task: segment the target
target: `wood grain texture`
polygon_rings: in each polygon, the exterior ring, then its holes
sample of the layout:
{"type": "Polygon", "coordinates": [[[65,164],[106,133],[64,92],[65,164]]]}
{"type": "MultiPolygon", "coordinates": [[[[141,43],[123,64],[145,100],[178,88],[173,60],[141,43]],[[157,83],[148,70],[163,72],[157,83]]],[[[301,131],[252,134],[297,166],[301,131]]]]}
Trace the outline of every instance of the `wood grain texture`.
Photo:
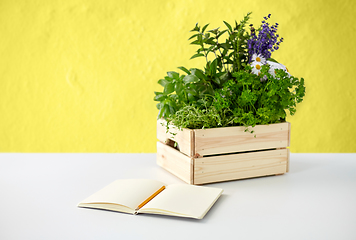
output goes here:
{"type": "Polygon", "coordinates": [[[194,177],[193,174],[193,158],[189,157],[175,149],[161,142],[157,142],[157,164],[178,177],[189,184],[193,184],[194,177]]]}
{"type": "Polygon", "coordinates": [[[266,125],[258,125],[253,128],[248,128],[254,131],[254,133],[245,132],[246,127],[231,127],[207,129],[198,129],[194,130],[195,136],[195,154],[199,154],[201,156],[216,154],[239,152],[265,149],[280,148],[284,148],[289,146],[289,141],[290,123],[287,122],[281,123],[266,125]]]}
{"type": "Polygon", "coordinates": [[[157,137],[161,142],[157,142],[157,163],[164,168],[189,184],[201,184],[262,176],[283,174],[289,171],[289,149],[285,148],[290,145],[290,128],[291,124],[287,122],[267,125],[258,125],[249,129],[255,133],[245,132],[246,127],[232,127],[208,129],[184,129],[180,130],[171,125],[168,134],[166,131],[166,122],[160,119],[157,123],[157,137]],[[177,142],[179,147],[179,151],[173,148],[173,141],[177,142]]]}
{"type": "Polygon", "coordinates": [[[289,158],[289,149],[279,149],[275,150],[261,151],[256,152],[232,154],[231,155],[213,156],[194,159],[194,184],[203,184],[208,183],[255,177],[279,174],[282,174],[286,172],[289,158]]]}
{"type": "Polygon", "coordinates": [[[290,162],[290,150],[288,149],[287,148],[288,152],[287,161],[286,172],[289,172],[290,162]]]}
{"type": "Polygon", "coordinates": [[[165,120],[159,119],[157,122],[157,139],[163,143],[167,144],[169,140],[177,143],[180,151],[188,156],[194,156],[195,153],[194,148],[195,147],[194,140],[194,131],[189,129],[184,129],[180,130],[176,127],[170,124],[169,131],[168,133],[166,129],[166,124],[167,124],[165,120]]]}

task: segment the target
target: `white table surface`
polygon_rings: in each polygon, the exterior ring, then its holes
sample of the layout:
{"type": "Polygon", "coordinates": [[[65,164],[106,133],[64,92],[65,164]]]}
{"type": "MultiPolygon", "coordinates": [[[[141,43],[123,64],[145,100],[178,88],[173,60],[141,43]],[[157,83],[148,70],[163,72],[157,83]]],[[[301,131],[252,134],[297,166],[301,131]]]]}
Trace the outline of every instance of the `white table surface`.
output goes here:
{"type": "Polygon", "coordinates": [[[145,178],[156,179],[169,184],[183,182],[155,164],[155,154],[33,154],[1,153],[0,160],[0,240],[23,239],[87,239],[252,239],[313,239],[317,240],[336,239],[356,239],[356,154],[291,154],[290,172],[284,175],[226,182],[205,185],[224,189],[224,193],[205,217],[201,220],[146,214],[132,215],[107,211],[78,208],[77,203],[117,179],[136,178],[145,178]]]}

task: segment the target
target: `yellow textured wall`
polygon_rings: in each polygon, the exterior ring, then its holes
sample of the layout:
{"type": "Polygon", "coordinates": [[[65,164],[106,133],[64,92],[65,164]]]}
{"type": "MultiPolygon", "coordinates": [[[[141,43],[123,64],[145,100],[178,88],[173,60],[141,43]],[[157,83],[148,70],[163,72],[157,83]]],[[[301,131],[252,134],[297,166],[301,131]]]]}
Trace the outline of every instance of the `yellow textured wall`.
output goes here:
{"type": "Polygon", "coordinates": [[[188,45],[189,31],[198,22],[202,24],[209,23],[211,27],[223,26],[222,21],[232,22],[240,19],[249,11],[253,11],[252,22],[257,25],[266,14],[272,13],[271,21],[280,23],[279,33],[286,39],[274,57],[287,66],[292,74],[306,79],[307,94],[303,103],[298,106],[296,115],[288,119],[292,124],[291,152],[356,152],[356,147],[354,122],[356,118],[355,98],[356,80],[354,69],[356,52],[354,42],[356,35],[355,0],[334,1],[278,0],[271,1],[229,0],[219,1],[165,0],[161,1],[87,0],[36,1],[0,0],[0,152],[155,152],[155,124],[157,112],[153,98],[153,91],[161,90],[157,82],[167,71],[176,70],[177,66],[194,67],[203,67],[199,59],[188,60],[195,50],[194,46],[188,45]]]}

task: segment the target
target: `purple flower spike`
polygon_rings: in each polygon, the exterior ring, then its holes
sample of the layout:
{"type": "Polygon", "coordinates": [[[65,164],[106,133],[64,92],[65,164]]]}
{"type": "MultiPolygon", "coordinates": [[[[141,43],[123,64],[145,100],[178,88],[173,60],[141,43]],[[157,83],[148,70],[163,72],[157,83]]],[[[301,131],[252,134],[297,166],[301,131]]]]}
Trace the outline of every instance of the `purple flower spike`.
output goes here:
{"type": "MultiPolygon", "coordinates": [[[[266,59],[270,58],[272,52],[279,49],[279,46],[282,41],[283,43],[283,37],[278,40],[279,36],[280,35],[276,34],[278,26],[278,22],[274,25],[270,26],[268,22],[267,22],[263,20],[262,23],[260,30],[257,36],[255,31],[251,31],[251,37],[248,41],[248,52],[251,57],[254,53],[260,55],[266,59]]],[[[268,17],[264,17],[265,20],[269,19],[271,15],[269,13],[268,17]]]]}

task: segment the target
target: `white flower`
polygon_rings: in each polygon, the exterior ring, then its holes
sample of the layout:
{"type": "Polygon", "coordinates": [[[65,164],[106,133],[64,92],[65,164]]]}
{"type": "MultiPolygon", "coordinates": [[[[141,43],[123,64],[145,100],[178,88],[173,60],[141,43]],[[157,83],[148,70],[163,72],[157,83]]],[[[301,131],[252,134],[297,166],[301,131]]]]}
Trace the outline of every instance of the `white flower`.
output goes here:
{"type": "Polygon", "coordinates": [[[276,75],[276,74],[275,70],[280,69],[281,69],[288,73],[289,76],[291,76],[287,68],[282,64],[270,61],[267,61],[267,63],[270,67],[269,72],[274,78],[276,75]]]}
{"type": "Polygon", "coordinates": [[[251,58],[251,62],[256,62],[260,64],[261,65],[267,64],[266,63],[266,59],[261,55],[257,54],[253,54],[251,58]]]}
{"type": "Polygon", "coordinates": [[[256,75],[259,75],[262,68],[262,64],[260,62],[254,61],[251,63],[252,71],[252,73],[256,75]]]}

